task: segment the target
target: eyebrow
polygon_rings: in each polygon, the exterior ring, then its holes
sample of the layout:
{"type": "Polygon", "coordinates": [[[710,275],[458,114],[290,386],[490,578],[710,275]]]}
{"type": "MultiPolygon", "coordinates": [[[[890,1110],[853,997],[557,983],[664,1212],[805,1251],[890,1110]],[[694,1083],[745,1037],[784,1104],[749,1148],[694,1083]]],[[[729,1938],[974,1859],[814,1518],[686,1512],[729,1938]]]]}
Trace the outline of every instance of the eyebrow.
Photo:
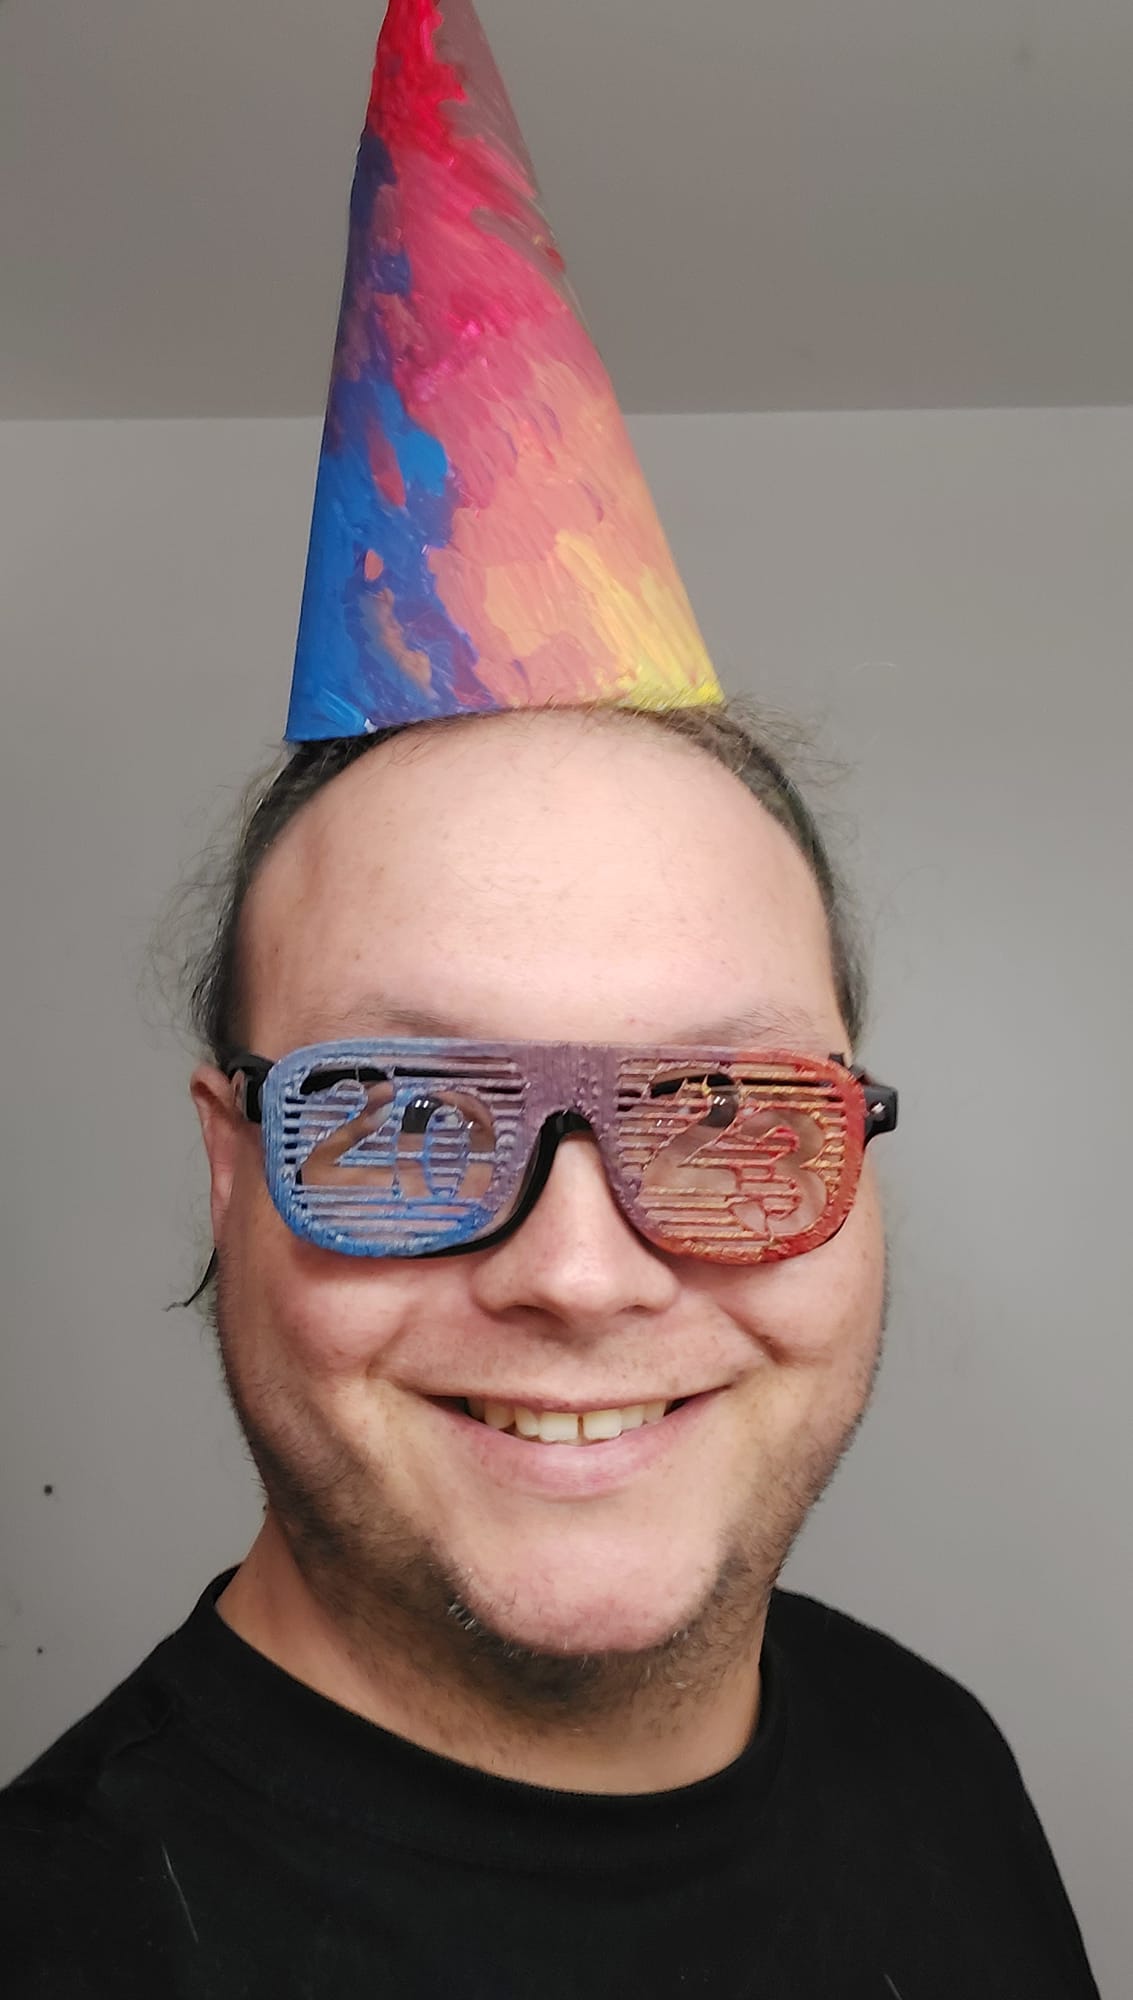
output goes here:
{"type": "MultiPolygon", "coordinates": [[[[510,1038],[470,1034],[468,1025],[431,1009],[397,1001],[394,997],[374,992],[340,1013],[322,1009],[317,1018],[309,1014],[300,1018],[297,1031],[310,1040],[344,1039],[367,1034],[382,1038],[399,1032],[413,1038],[497,1040],[510,1038]]],[[[671,1045],[736,1047],[764,1045],[827,1054],[829,1038],[804,1009],[758,1002],[739,1012],[711,1021],[682,1026],[666,1034],[663,1039],[671,1045]]]]}
{"type": "Polygon", "coordinates": [[[742,1046],[748,1044],[776,1044],[785,1049],[821,1048],[825,1052],[830,1038],[802,1008],[781,1008],[767,1002],[708,1023],[697,1023],[674,1032],[669,1038],[674,1042],[702,1045],[742,1046]]]}

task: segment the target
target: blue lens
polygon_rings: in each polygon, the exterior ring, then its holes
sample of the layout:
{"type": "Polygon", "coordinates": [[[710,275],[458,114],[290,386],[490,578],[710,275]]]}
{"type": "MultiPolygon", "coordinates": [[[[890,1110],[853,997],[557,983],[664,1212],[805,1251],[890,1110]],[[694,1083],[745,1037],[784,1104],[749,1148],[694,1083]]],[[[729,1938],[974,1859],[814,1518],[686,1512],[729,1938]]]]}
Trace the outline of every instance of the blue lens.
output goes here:
{"type": "Polygon", "coordinates": [[[329,1045],[325,1062],[317,1050],[302,1051],[276,1065],[264,1090],[264,1134],[269,1187],[277,1208],[295,1233],[323,1247],[360,1256],[413,1256],[470,1243],[494,1226],[512,1198],[522,1166],[521,1132],[526,1084],[515,1063],[488,1059],[456,1071],[424,1070],[422,1043],[411,1050],[416,1062],[398,1063],[392,1043],[388,1068],[374,1067],[374,1044],[351,1072],[346,1045],[329,1045]]]}

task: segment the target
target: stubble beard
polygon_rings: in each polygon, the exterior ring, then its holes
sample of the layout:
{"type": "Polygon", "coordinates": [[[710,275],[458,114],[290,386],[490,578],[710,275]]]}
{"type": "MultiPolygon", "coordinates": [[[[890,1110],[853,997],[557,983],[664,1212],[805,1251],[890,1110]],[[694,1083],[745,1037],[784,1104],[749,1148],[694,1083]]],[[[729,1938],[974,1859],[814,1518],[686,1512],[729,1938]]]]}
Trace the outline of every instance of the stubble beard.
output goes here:
{"type": "Polygon", "coordinates": [[[575,1731],[647,1709],[661,1731],[672,1717],[711,1695],[751,1654],[760,1634],[773,1587],[804,1524],[850,1447],[872,1400],[883,1351],[880,1330],[851,1412],[833,1436],[810,1436],[776,1478],[760,1486],[748,1516],[736,1525],[708,1586],[684,1622],[653,1645],[633,1651],[559,1651],[524,1645],[473,1607],[474,1585],[393,1503],[380,1469],[324,1430],[311,1406],[289,1407],[285,1393],[273,1389],[254,1406],[236,1363],[224,1270],[220,1266],[213,1315],[227,1391],[269,1504],[307,1587],[331,1618],[358,1663],[387,1670],[397,1662],[418,1683],[459,1692],[508,1722],[575,1731]]]}

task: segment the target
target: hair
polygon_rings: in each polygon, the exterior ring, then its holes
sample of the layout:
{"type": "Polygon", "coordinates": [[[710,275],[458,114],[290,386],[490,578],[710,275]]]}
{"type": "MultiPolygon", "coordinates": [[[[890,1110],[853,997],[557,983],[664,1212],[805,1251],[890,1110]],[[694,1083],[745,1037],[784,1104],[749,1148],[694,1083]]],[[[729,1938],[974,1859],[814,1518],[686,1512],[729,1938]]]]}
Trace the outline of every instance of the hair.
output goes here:
{"type": "MultiPolygon", "coordinates": [[[[302,744],[249,784],[232,836],[209,856],[210,865],[180,891],[166,921],[162,958],[172,958],[188,1026],[200,1051],[220,1063],[241,1047],[241,923],[248,892],[267,853],[302,809],[341,773],[389,739],[466,723],[467,718],[454,718],[375,731],[368,735],[302,744]]],[[[852,1046],[861,1037],[866,1005],[866,977],[856,918],[847,883],[833,862],[816,817],[786,766],[787,751],[771,741],[788,737],[786,727],[731,701],[720,705],[666,711],[586,710],[664,731],[707,754],[731,772],[787,833],[807,862],[819,890],[828,925],[835,991],[852,1046]]],[[[215,1254],[200,1284],[186,1304],[203,1294],[215,1271],[215,1254]]]]}

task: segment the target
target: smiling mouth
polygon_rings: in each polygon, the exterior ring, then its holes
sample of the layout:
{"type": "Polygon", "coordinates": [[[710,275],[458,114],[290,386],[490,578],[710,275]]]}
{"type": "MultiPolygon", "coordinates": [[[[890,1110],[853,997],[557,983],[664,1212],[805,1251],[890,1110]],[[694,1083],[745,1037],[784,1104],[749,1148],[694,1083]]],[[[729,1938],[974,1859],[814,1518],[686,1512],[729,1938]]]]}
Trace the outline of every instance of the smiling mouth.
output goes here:
{"type": "Polygon", "coordinates": [[[469,1416],[495,1430],[533,1442],[580,1445],[612,1441],[626,1432],[658,1423],[687,1399],[657,1400],[623,1407],[577,1411],[536,1411],[525,1406],[469,1396],[455,1405],[469,1416]]]}

